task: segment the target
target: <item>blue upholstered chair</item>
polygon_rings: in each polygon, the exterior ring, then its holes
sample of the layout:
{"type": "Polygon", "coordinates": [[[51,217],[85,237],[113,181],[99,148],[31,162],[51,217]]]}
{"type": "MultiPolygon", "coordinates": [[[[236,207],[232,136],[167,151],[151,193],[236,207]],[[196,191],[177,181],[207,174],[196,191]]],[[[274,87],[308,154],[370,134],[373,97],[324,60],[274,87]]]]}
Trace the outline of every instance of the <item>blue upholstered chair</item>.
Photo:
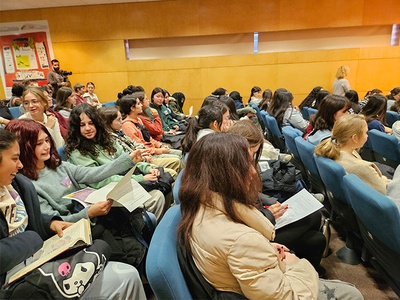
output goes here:
{"type": "Polygon", "coordinates": [[[369,260],[373,265],[383,276],[391,286],[398,296],[400,296],[400,220],[399,209],[394,202],[384,195],[369,186],[354,174],[349,174],[344,177],[344,186],[356,215],[359,225],[364,245],[368,255],[363,256],[366,260],[369,256],[373,257],[369,260]]]}
{"type": "Polygon", "coordinates": [[[179,205],[175,205],[168,209],[168,210],[157,227],[152,238],[147,255],[146,266],[147,279],[157,299],[161,300],[166,299],[174,299],[191,300],[192,297],[181,271],[178,259],[176,246],[177,242],[177,227],[180,221],[181,215],[179,205]]]}
{"type": "Polygon", "coordinates": [[[182,169],[178,175],[175,181],[173,189],[173,196],[175,204],[178,205],[180,204],[179,196],[178,196],[181,183],[181,181],[183,174],[183,170],[185,169],[182,169]]]}
{"type": "Polygon", "coordinates": [[[371,129],[373,130],[368,131],[368,139],[370,140],[376,161],[377,161],[395,168],[400,164],[400,141],[396,137],[382,132],[375,129],[371,129]]]}
{"type": "Polygon", "coordinates": [[[396,112],[392,111],[387,111],[386,114],[386,121],[389,127],[393,127],[392,126],[396,121],[400,120],[400,114],[396,112]]]}
{"type": "Polygon", "coordinates": [[[280,130],[277,122],[275,118],[267,114],[263,114],[262,116],[265,120],[266,124],[266,128],[267,128],[269,133],[268,138],[271,143],[282,152],[286,152],[286,148],[283,135],[282,134],[280,130]]]}
{"type": "Polygon", "coordinates": [[[65,153],[65,148],[66,146],[64,145],[59,147],[58,146],[57,151],[60,156],[62,161],[67,161],[67,159],[65,153]]]}
{"type": "Polygon", "coordinates": [[[295,142],[299,156],[306,170],[307,176],[310,183],[310,189],[314,192],[318,193],[322,193],[325,197],[330,203],[330,197],[327,192],[324,184],[321,178],[313,155],[315,147],[314,145],[306,141],[300,136],[295,138],[295,142]]]}
{"type": "Polygon", "coordinates": [[[304,180],[305,178],[306,180],[307,174],[306,170],[300,158],[300,154],[299,153],[296,145],[295,140],[298,137],[302,138],[303,132],[291,126],[284,126],[282,129],[282,134],[283,134],[286,147],[288,149],[292,156],[292,161],[297,168],[302,172],[304,180]]]}
{"type": "Polygon", "coordinates": [[[14,107],[9,107],[9,110],[10,112],[14,119],[15,118],[19,118],[21,114],[20,109],[20,107],[18,106],[14,107]]]}
{"type": "Polygon", "coordinates": [[[317,109],[309,107],[307,107],[308,114],[309,118],[313,115],[317,113],[318,111],[317,109]]]}
{"type": "Polygon", "coordinates": [[[389,99],[387,102],[387,110],[390,110],[391,106],[395,103],[395,100],[389,99]]]}
{"type": "Polygon", "coordinates": [[[262,120],[261,112],[259,108],[256,104],[249,102],[249,106],[253,108],[256,112],[257,117],[262,128],[264,131],[265,127],[264,122],[262,120]]]}
{"type": "Polygon", "coordinates": [[[302,107],[300,111],[304,119],[309,120],[309,117],[308,108],[309,107],[306,106],[302,107]]]}
{"type": "Polygon", "coordinates": [[[340,225],[341,225],[346,232],[346,245],[336,253],[337,257],[341,260],[346,263],[355,265],[361,262],[360,255],[356,250],[361,249],[361,242],[360,233],[354,212],[351,207],[350,201],[345,193],[343,178],[346,174],[346,173],[343,167],[333,160],[322,156],[313,155],[322,180],[325,185],[327,190],[332,194],[330,201],[334,212],[336,216],[335,221],[340,225]]]}
{"type": "Polygon", "coordinates": [[[114,102],[107,102],[102,104],[102,107],[115,107],[115,105],[116,101],[112,101],[114,102]]]}

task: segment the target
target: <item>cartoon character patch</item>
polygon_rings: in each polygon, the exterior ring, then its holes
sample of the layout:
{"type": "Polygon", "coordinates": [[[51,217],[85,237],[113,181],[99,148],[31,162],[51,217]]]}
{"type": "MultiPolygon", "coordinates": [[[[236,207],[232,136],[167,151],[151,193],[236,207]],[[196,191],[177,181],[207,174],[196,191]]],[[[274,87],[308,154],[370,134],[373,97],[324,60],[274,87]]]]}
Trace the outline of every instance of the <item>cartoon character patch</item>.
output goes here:
{"type": "Polygon", "coordinates": [[[43,276],[50,278],[57,290],[64,298],[71,298],[80,297],[95,279],[106,264],[106,257],[95,252],[90,251],[88,248],[79,252],[72,256],[49,263],[44,265],[38,269],[43,276]]]}

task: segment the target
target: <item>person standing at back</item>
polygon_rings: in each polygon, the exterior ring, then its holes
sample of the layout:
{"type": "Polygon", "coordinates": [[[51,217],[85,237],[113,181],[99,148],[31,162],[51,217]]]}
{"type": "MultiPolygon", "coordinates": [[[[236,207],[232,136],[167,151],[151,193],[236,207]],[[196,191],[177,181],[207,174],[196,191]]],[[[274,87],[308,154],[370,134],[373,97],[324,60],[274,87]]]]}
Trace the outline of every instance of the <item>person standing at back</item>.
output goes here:
{"type": "Polygon", "coordinates": [[[55,94],[59,88],[65,86],[71,87],[71,84],[67,77],[62,75],[60,68],[60,64],[58,60],[57,59],[53,59],[52,61],[51,59],[52,68],[49,72],[47,76],[47,80],[49,84],[50,84],[54,87],[55,91],[54,90],[55,94]]]}
{"type": "Polygon", "coordinates": [[[339,67],[336,73],[336,80],[334,81],[332,94],[341,95],[339,96],[344,96],[347,91],[350,90],[350,86],[348,80],[344,77],[347,77],[351,69],[347,66],[342,66],[340,67],[339,67]]]}

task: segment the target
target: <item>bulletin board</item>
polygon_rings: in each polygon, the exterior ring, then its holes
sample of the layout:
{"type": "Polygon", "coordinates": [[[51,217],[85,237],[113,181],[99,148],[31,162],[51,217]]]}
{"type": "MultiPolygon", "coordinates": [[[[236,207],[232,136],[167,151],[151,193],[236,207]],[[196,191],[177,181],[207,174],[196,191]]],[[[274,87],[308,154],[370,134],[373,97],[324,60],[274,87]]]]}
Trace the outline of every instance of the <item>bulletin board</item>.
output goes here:
{"type": "Polygon", "coordinates": [[[48,25],[47,21],[28,21],[24,22],[0,23],[0,73],[4,90],[7,98],[11,98],[11,89],[14,83],[19,83],[26,79],[32,80],[36,85],[40,86],[47,83],[47,75],[51,67],[51,60],[54,56],[50,36],[48,25]]]}

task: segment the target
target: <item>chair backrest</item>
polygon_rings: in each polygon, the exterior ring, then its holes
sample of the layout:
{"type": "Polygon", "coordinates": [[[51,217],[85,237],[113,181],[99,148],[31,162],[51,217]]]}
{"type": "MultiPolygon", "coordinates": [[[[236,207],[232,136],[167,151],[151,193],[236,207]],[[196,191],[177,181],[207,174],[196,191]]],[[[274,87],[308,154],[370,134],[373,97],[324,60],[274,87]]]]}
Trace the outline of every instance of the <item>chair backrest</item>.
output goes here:
{"type": "Polygon", "coordinates": [[[282,129],[282,131],[285,141],[286,146],[292,154],[296,157],[300,157],[297,147],[295,143],[295,139],[298,137],[300,137],[301,138],[303,133],[299,130],[291,126],[284,126],[282,129]]]}
{"type": "Polygon", "coordinates": [[[309,118],[313,115],[317,113],[318,111],[318,110],[314,108],[308,107],[307,109],[309,118]]]}
{"type": "Polygon", "coordinates": [[[179,262],[177,256],[177,251],[176,247],[177,239],[177,227],[181,218],[180,205],[176,205],[169,208],[158,225],[153,235],[148,251],[146,263],[146,268],[147,278],[154,293],[157,299],[177,299],[188,300],[193,299],[191,295],[180,268],[179,262]]]}
{"type": "Polygon", "coordinates": [[[261,121],[264,125],[265,127],[267,126],[266,121],[266,116],[267,116],[269,115],[267,111],[263,110],[261,110],[260,113],[261,117],[261,121]]]}
{"type": "Polygon", "coordinates": [[[389,159],[394,163],[394,167],[400,163],[400,142],[395,136],[386,134],[386,133],[373,129],[368,132],[370,143],[371,141],[372,149],[375,153],[375,157],[381,156],[383,159],[382,163],[386,163],[384,159],[389,159]]]}
{"type": "Polygon", "coordinates": [[[395,100],[393,100],[389,99],[387,102],[387,110],[390,110],[391,106],[395,103],[395,100]]]}
{"type": "Polygon", "coordinates": [[[320,176],[314,157],[314,152],[315,146],[312,144],[306,141],[300,136],[296,137],[295,141],[299,155],[300,158],[304,165],[310,172],[311,173],[315,175],[320,176]]]}
{"type": "Polygon", "coordinates": [[[250,107],[254,109],[256,112],[258,120],[259,121],[262,128],[264,129],[264,125],[265,126],[263,121],[262,120],[260,108],[255,103],[249,102],[250,107]]]}
{"type": "Polygon", "coordinates": [[[389,248],[394,250],[400,254],[400,216],[399,209],[393,201],[369,186],[354,174],[349,174],[344,176],[343,180],[345,189],[347,193],[357,217],[368,230],[372,236],[382,242],[389,248]]]}
{"type": "Polygon", "coordinates": [[[400,114],[394,111],[387,111],[386,114],[386,121],[389,127],[393,127],[392,126],[396,121],[400,120],[400,114]]]}
{"type": "Polygon", "coordinates": [[[324,183],[329,191],[331,191],[334,197],[350,206],[350,203],[344,191],[343,178],[346,174],[346,173],[343,167],[333,160],[322,156],[318,156],[314,154],[314,158],[321,178],[324,183]]]}
{"type": "Polygon", "coordinates": [[[309,107],[306,106],[302,107],[300,111],[304,119],[309,120],[309,117],[308,108],[309,107]]]}
{"type": "Polygon", "coordinates": [[[15,118],[19,118],[21,116],[20,107],[18,106],[14,107],[9,107],[10,112],[14,119],[15,118]]]}
{"type": "Polygon", "coordinates": [[[58,146],[57,151],[60,156],[62,160],[63,161],[67,161],[67,158],[65,154],[65,148],[66,146],[64,145],[59,147],[58,146]]]}
{"type": "Polygon", "coordinates": [[[175,181],[173,189],[173,196],[175,204],[178,205],[180,204],[179,195],[179,191],[183,174],[184,169],[182,169],[179,173],[175,181]]]}
{"type": "Polygon", "coordinates": [[[115,107],[115,105],[116,101],[112,101],[114,102],[107,102],[102,104],[102,107],[115,107]]]}
{"type": "Polygon", "coordinates": [[[267,115],[265,117],[266,123],[266,127],[270,130],[273,135],[279,138],[281,138],[283,137],[278,125],[277,121],[276,120],[273,116],[267,115]]]}

